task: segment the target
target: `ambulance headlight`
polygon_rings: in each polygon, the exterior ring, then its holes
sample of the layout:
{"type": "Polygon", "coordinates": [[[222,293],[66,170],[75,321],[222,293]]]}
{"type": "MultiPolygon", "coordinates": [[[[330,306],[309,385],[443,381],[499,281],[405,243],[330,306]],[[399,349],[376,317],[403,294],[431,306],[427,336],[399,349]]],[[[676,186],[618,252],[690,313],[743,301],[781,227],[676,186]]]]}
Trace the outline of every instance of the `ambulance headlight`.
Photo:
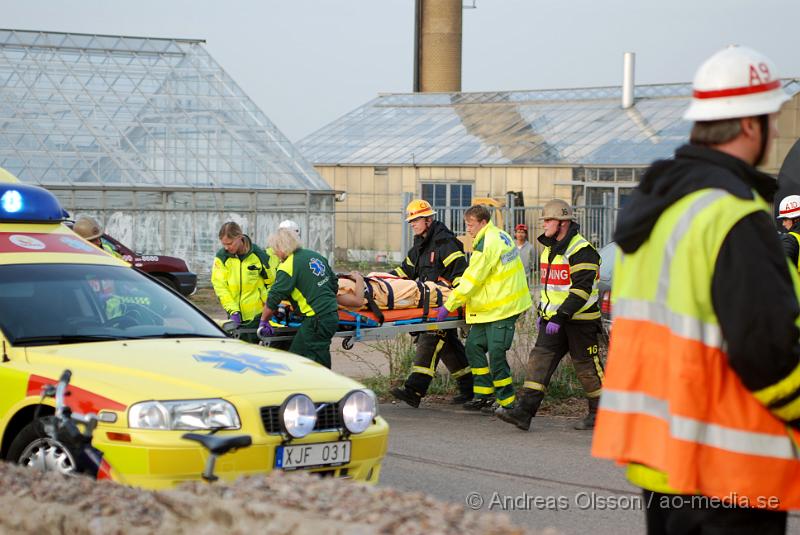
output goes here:
{"type": "Polygon", "coordinates": [[[128,418],[129,428],[172,430],[234,429],[240,428],[240,420],[234,406],[230,403],[221,399],[202,399],[200,400],[165,401],[148,401],[135,404],[129,409],[128,418]]]}
{"type": "Polygon", "coordinates": [[[375,395],[371,390],[364,389],[349,392],[339,403],[339,408],[341,419],[346,429],[353,434],[359,434],[366,430],[371,424],[377,413],[377,405],[375,395]]]}
{"type": "Polygon", "coordinates": [[[303,394],[293,394],[284,401],[280,408],[279,414],[282,430],[292,438],[303,438],[313,431],[317,421],[317,415],[316,408],[312,400],[307,396],[303,394]]]}

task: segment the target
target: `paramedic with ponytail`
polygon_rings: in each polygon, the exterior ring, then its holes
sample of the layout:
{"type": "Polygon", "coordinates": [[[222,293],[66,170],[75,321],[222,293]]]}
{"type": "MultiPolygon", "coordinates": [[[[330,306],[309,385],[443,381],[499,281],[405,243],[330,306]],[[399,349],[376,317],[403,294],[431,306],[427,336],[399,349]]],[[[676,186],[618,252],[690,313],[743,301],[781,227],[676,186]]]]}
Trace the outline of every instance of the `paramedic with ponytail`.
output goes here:
{"type": "Polygon", "coordinates": [[[711,56],[698,70],[693,83],[693,99],[683,118],[694,122],[688,144],[677,149],[674,158],[653,163],[620,213],[614,238],[620,248],[613,271],[614,316],[604,385],[593,440],[592,454],[627,465],[628,481],[643,489],[647,530],[651,534],[719,533],[772,535],[786,533],[787,511],[800,509],[800,367],[798,277],[785,258],[774,227],[770,204],[777,189],[776,179],[758,170],[777,135],[777,113],[789,98],[770,59],[751,49],[734,45],[711,56]]]}
{"type": "MultiPolygon", "coordinates": [[[[457,288],[467,264],[462,244],[443,223],[434,219],[435,213],[430,203],[420,198],[410,201],[406,209],[406,220],[414,232],[413,244],[401,266],[391,271],[392,275],[421,282],[440,282],[457,288]]],[[[453,398],[453,403],[462,404],[472,399],[473,391],[472,377],[464,346],[458,337],[456,329],[421,334],[417,337],[415,358],[412,371],[402,387],[395,387],[390,391],[392,395],[413,407],[418,407],[436,373],[437,360],[443,360],[452,377],[457,382],[460,393],[453,398]]],[[[429,309],[439,308],[443,303],[434,303],[432,293],[429,309]]]]}

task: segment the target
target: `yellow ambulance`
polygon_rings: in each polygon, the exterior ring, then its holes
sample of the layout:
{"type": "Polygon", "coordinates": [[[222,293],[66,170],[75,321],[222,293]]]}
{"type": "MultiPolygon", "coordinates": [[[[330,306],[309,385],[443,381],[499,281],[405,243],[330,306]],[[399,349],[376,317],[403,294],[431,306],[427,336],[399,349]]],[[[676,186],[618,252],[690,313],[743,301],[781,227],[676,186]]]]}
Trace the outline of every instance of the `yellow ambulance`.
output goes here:
{"type": "Polygon", "coordinates": [[[42,386],[55,383],[66,368],[73,373],[65,403],[75,412],[98,414],[92,445],[111,468],[111,477],[121,483],[148,488],[164,488],[201,477],[208,454],[199,444],[181,438],[186,432],[252,436],[252,446],[219,457],[215,472],[222,480],[279,470],[304,470],[376,483],[388,442],[388,424],[378,415],[375,395],[355,381],[336,374],[306,358],[234,340],[184,298],[77,236],[61,222],[68,216],[50,191],[10,180],[0,180],[0,456],[10,462],[68,473],[76,469],[75,452],[43,432],[43,422],[53,414],[53,400],[42,397],[42,386]]]}

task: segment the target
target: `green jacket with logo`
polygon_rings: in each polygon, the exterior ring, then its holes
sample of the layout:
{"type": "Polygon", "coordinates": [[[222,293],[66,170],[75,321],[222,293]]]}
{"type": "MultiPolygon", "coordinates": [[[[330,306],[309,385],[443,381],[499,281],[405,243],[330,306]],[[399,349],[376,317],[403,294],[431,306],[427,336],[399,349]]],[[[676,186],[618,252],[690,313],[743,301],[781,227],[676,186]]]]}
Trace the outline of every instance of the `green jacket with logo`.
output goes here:
{"type": "Polygon", "coordinates": [[[318,253],[308,249],[300,248],[286,258],[278,267],[275,283],[270,287],[267,299],[267,305],[271,310],[276,310],[281,301],[289,299],[295,303],[300,313],[305,316],[310,316],[337,311],[338,307],[336,299],[338,288],[338,280],[325,257],[318,253]]]}
{"type": "Polygon", "coordinates": [[[229,253],[223,248],[217,252],[212,269],[211,282],[222,306],[229,315],[240,311],[243,322],[247,322],[261,314],[266,297],[268,287],[275,281],[276,271],[279,259],[270,249],[266,251],[252,242],[249,237],[244,236],[249,248],[246,253],[239,255],[229,253]]]}

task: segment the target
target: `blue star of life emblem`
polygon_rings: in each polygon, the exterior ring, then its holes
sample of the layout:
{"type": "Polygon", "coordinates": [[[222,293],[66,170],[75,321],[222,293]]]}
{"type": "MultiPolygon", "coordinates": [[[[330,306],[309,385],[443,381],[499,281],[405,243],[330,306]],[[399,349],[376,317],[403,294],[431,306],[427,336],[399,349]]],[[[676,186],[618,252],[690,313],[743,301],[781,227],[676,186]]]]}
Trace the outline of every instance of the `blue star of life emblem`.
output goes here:
{"type": "Polygon", "coordinates": [[[506,233],[502,232],[501,231],[500,236],[500,237],[507,247],[511,247],[512,243],[510,238],[506,233]]]}
{"type": "Polygon", "coordinates": [[[314,274],[319,277],[325,275],[325,266],[320,260],[316,258],[312,258],[309,262],[309,267],[314,274]]]}
{"type": "Polygon", "coordinates": [[[224,351],[214,350],[210,350],[192,356],[199,362],[215,363],[214,368],[237,373],[243,373],[250,370],[266,376],[284,375],[291,369],[286,365],[281,363],[273,362],[266,358],[261,356],[243,353],[232,353],[224,351]]]}

